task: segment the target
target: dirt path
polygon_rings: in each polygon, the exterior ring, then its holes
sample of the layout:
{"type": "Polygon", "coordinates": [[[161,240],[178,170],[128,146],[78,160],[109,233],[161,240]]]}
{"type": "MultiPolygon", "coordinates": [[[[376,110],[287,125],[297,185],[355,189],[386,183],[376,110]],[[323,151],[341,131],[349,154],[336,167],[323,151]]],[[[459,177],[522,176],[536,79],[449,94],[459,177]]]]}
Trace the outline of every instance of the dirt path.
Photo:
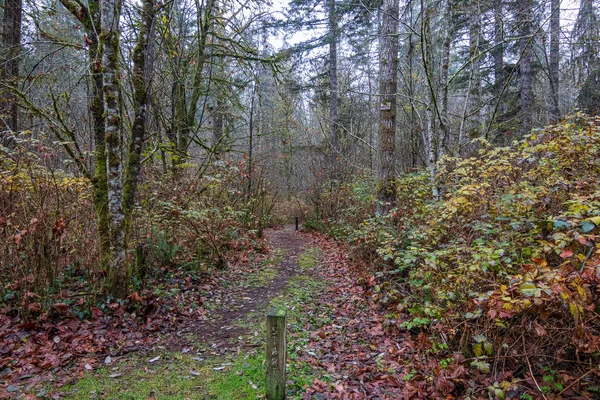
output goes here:
{"type": "Polygon", "coordinates": [[[282,259],[271,266],[275,273],[260,285],[252,285],[242,279],[237,283],[235,277],[229,277],[234,285],[207,298],[207,302],[215,304],[216,308],[206,320],[198,321],[193,321],[179,330],[178,335],[194,337],[199,341],[206,343],[221,353],[238,349],[241,344],[238,338],[245,334],[251,334],[247,328],[243,328],[235,324],[250,314],[263,309],[268,305],[269,301],[285,290],[288,282],[291,278],[299,274],[298,258],[307,247],[309,241],[307,237],[295,230],[293,225],[267,231],[266,235],[272,254],[276,254],[282,259]]]}

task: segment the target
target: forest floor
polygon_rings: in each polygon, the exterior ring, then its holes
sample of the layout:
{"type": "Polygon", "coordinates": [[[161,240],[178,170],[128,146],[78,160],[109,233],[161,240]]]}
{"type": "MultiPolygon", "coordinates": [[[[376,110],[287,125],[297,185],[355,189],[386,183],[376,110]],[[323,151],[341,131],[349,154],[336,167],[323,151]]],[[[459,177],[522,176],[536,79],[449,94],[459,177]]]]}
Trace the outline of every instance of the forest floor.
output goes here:
{"type": "MultiPolygon", "coordinates": [[[[452,385],[452,368],[445,370],[435,382],[420,375],[427,367],[411,338],[394,328],[395,323],[370,301],[374,279],[358,277],[343,248],[321,236],[293,231],[293,226],[266,232],[270,247],[269,256],[248,266],[230,268],[207,282],[176,278],[170,280],[171,285],[155,282],[154,293],[155,304],[145,298],[143,313],[146,321],[136,329],[108,320],[126,336],[119,341],[96,348],[98,352],[45,371],[39,377],[7,375],[13,378],[0,391],[0,398],[149,399],[254,399],[264,397],[265,361],[265,314],[272,305],[287,309],[288,344],[287,399],[343,399],[434,398],[434,386],[452,385]]],[[[89,329],[94,338],[98,335],[98,324],[92,321],[89,329]]],[[[51,332],[64,332],[58,327],[51,332]]],[[[64,358],[59,352],[55,357],[64,358]]]]}

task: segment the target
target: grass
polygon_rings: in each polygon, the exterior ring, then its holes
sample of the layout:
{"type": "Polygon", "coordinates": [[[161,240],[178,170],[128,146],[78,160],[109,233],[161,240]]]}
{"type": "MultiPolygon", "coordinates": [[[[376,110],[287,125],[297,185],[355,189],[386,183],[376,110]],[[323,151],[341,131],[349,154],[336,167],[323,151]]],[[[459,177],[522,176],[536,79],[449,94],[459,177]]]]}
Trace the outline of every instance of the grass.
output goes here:
{"type": "MultiPolygon", "coordinates": [[[[89,373],[74,385],[63,387],[61,392],[69,399],[90,399],[99,398],[131,400],[154,398],[159,399],[212,399],[235,400],[265,398],[265,365],[264,348],[265,314],[272,305],[287,311],[288,346],[287,399],[301,399],[304,388],[317,378],[328,382],[328,376],[322,371],[302,361],[300,356],[310,350],[307,346],[311,332],[329,321],[330,310],[324,306],[316,304],[316,300],[327,284],[321,279],[311,276],[310,271],[317,267],[321,254],[321,249],[309,249],[299,256],[298,262],[303,273],[290,279],[284,292],[262,307],[234,323],[248,331],[243,340],[252,344],[257,349],[232,356],[206,356],[205,360],[200,359],[210,352],[190,353],[178,353],[164,352],[150,356],[134,355],[123,360],[114,367],[105,367],[93,373],[89,373]],[[159,355],[160,359],[152,363],[149,361],[159,355]]],[[[259,271],[250,280],[257,283],[262,279],[268,279],[271,273],[259,271]]],[[[276,265],[271,259],[262,262],[265,267],[276,265]]],[[[284,259],[280,252],[275,258],[284,259]]]]}
{"type": "Polygon", "coordinates": [[[265,267],[251,274],[247,278],[247,286],[257,288],[267,286],[271,281],[275,279],[278,273],[278,269],[269,267],[265,267]]]}
{"type": "Polygon", "coordinates": [[[265,394],[264,381],[265,371],[263,363],[264,357],[251,354],[242,354],[232,359],[200,361],[192,355],[177,353],[163,353],[160,360],[150,365],[146,357],[133,357],[120,363],[117,367],[103,370],[94,374],[90,373],[72,387],[68,388],[68,399],[79,399],[102,398],[132,400],[153,398],[160,399],[241,399],[255,399],[265,394]]]}
{"type": "Polygon", "coordinates": [[[307,250],[300,255],[298,259],[298,264],[302,270],[306,271],[315,268],[319,263],[321,258],[322,252],[321,248],[316,247],[307,250]]]}

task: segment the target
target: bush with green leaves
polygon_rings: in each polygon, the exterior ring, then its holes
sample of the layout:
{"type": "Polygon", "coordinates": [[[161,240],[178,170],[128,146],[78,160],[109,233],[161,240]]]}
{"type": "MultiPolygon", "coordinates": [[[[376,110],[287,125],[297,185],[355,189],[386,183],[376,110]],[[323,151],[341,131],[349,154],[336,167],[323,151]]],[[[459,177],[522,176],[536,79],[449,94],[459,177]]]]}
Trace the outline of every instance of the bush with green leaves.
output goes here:
{"type": "MultiPolygon", "coordinates": [[[[472,335],[482,335],[493,350],[492,356],[507,356],[505,349],[515,345],[523,333],[531,353],[556,359],[575,355],[593,357],[600,352],[600,331],[596,309],[600,299],[596,290],[600,277],[600,119],[577,114],[556,125],[537,131],[509,147],[495,147],[481,140],[478,155],[466,159],[445,157],[438,165],[438,181],[444,196],[439,202],[430,198],[430,182],[425,171],[399,177],[396,182],[398,194],[396,207],[386,216],[368,216],[358,223],[353,216],[351,206],[340,210],[337,218],[329,218],[327,225],[344,225],[345,237],[366,274],[376,274],[378,281],[373,297],[409,315],[401,326],[428,330],[441,335],[469,356],[480,357],[472,350],[478,346],[472,335]]],[[[360,198],[346,199],[346,204],[362,204],[360,198]]],[[[479,365],[489,369],[487,361],[477,358],[479,365]]]]}

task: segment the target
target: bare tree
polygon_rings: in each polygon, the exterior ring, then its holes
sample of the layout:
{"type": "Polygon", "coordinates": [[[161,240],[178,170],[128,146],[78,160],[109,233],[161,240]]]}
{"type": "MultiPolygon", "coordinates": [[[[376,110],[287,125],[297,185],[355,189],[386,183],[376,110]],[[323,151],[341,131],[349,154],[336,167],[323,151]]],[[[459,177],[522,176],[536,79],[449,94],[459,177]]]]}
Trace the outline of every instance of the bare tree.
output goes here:
{"type": "Polygon", "coordinates": [[[399,0],[384,0],[381,31],[380,78],[380,91],[381,99],[380,110],[379,147],[379,179],[378,198],[379,202],[378,211],[385,214],[395,202],[395,189],[393,181],[395,174],[395,150],[396,128],[396,112],[397,106],[396,102],[398,67],[398,54],[399,0]]]}

